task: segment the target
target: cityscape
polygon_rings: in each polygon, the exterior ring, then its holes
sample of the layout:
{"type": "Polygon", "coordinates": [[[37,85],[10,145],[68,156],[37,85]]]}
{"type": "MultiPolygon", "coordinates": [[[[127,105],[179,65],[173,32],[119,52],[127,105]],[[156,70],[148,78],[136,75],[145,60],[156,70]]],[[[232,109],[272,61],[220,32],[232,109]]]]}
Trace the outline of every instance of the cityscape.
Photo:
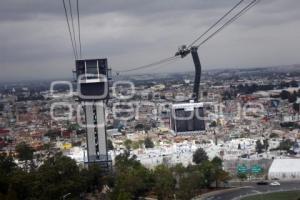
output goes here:
{"type": "MultiPolygon", "coordinates": [[[[191,43],[168,51],[172,57],[152,62],[146,59],[136,43],[129,45],[125,42],[120,43],[136,50],[137,59],[142,65],[129,68],[119,68],[114,65],[125,62],[115,57],[127,55],[105,48],[95,53],[82,44],[86,35],[93,30],[92,20],[93,6],[87,7],[83,1],[63,0],[50,5],[57,4],[62,9],[58,21],[67,24],[56,29],[66,40],[65,51],[71,53],[63,63],[71,61],[72,65],[56,72],[56,76],[44,77],[40,71],[32,69],[29,77],[20,63],[33,64],[34,57],[16,57],[11,61],[9,43],[5,43],[5,38],[9,38],[7,31],[0,32],[0,38],[6,45],[0,51],[0,69],[3,73],[0,77],[0,199],[6,200],[33,199],[78,199],[129,200],[133,199],[158,200],[231,200],[248,200],[265,199],[300,200],[300,64],[298,55],[294,53],[300,45],[297,38],[292,38],[290,50],[285,49],[279,54],[272,54],[275,63],[257,59],[253,64],[246,62],[247,56],[255,58],[251,53],[252,49],[241,58],[228,62],[224,60],[224,65],[212,62],[216,67],[208,67],[206,63],[212,55],[204,53],[204,44],[216,37],[227,40],[222,34],[227,26],[242,23],[243,19],[250,21],[255,11],[267,14],[270,4],[263,0],[248,0],[208,3],[203,0],[196,6],[198,2],[190,1],[185,8],[178,0],[172,8],[158,2],[141,5],[135,0],[129,3],[134,7],[129,9],[122,3],[104,3],[110,17],[115,14],[134,10],[134,15],[148,18],[147,6],[164,17],[173,8],[179,11],[195,6],[195,10],[211,12],[222,9],[214,20],[203,28],[209,29],[191,43]],[[282,57],[283,62],[278,63],[277,57],[282,57]]],[[[289,0],[284,4],[278,0],[271,9],[288,9],[295,1],[289,0]]],[[[140,24],[120,14],[119,21],[111,23],[140,24]]],[[[22,9],[24,5],[16,0],[12,3],[0,3],[9,10],[14,5],[22,9]]],[[[237,48],[244,43],[234,39],[232,49],[248,52],[246,47],[237,48]]],[[[153,35],[153,39],[140,40],[144,49],[159,36],[153,35]]],[[[262,53],[256,53],[272,61],[269,52],[262,53]]],[[[0,23],[10,23],[4,16],[0,15],[0,23]]],[[[217,52],[214,59],[218,59],[218,53],[229,55],[227,51],[217,52]]],[[[170,47],[161,41],[164,48],[158,55],[170,47]]],[[[50,66],[54,63],[59,63],[60,58],[56,61],[48,61],[50,66]]],[[[36,6],[37,11],[42,8],[46,12],[47,8],[36,6]]],[[[122,32],[118,35],[114,39],[122,38],[122,32]]],[[[93,1],[94,7],[100,2],[93,1]]],[[[163,21],[167,27],[169,20],[163,21]]],[[[193,36],[187,35],[184,40],[193,36]]],[[[254,24],[250,29],[256,29],[254,24]]],[[[118,45],[110,48],[116,49],[118,45]]]]}

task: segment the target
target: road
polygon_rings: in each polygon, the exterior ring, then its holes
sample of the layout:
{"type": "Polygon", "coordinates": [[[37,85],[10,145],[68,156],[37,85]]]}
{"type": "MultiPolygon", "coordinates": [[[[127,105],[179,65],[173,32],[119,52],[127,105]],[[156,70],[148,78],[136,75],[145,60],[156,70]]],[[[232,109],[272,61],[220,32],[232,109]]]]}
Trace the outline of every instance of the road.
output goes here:
{"type": "MultiPolygon", "coordinates": [[[[256,183],[247,183],[248,187],[238,189],[229,191],[225,191],[221,193],[210,196],[202,199],[207,200],[228,200],[239,199],[239,197],[242,197],[246,195],[255,194],[265,193],[270,192],[285,191],[296,190],[300,190],[300,181],[294,181],[292,182],[280,182],[280,186],[260,185],[256,185],[256,183]]],[[[200,198],[197,199],[200,200],[200,198]]]]}

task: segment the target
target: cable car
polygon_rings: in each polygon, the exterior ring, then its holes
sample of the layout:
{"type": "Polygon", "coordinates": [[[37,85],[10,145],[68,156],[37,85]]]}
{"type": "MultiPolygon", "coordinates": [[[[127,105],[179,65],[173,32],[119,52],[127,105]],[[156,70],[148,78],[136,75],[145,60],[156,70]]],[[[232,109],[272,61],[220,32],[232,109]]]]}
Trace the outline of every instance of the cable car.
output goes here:
{"type": "Polygon", "coordinates": [[[176,135],[181,134],[198,134],[202,131],[205,131],[204,110],[203,103],[198,103],[199,94],[199,90],[201,75],[201,65],[197,50],[199,48],[192,46],[190,49],[183,45],[178,50],[175,54],[175,56],[179,56],[184,57],[191,53],[193,60],[195,68],[195,78],[193,88],[192,100],[188,103],[173,104],[171,108],[171,127],[173,131],[176,135]]]}
{"type": "Polygon", "coordinates": [[[106,58],[104,59],[96,59],[80,60],[76,60],[76,69],[75,73],[78,85],[79,98],[81,99],[88,100],[103,100],[108,98],[109,90],[109,85],[108,81],[110,78],[110,71],[107,64],[107,60],[106,58]]]}

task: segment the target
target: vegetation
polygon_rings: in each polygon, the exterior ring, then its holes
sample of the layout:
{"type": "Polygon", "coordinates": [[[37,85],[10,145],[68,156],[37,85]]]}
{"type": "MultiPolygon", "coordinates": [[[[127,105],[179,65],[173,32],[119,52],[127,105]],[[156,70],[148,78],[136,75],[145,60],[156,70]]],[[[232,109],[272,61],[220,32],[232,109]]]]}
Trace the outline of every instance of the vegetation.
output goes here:
{"type": "Polygon", "coordinates": [[[260,154],[261,153],[264,151],[265,151],[269,148],[269,144],[268,139],[264,139],[262,144],[260,140],[258,140],[256,141],[256,145],[255,149],[256,147],[256,152],[260,154]]]}
{"type": "Polygon", "coordinates": [[[193,162],[197,164],[199,164],[203,163],[203,162],[208,160],[208,157],[204,149],[200,148],[199,148],[194,152],[193,157],[193,162]]]}
{"type": "Polygon", "coordinates": [[[291,147],[296,143],[290,140],[291,139],[287,139],[282,141],[281,141],[279,145],[278,150],[283,150],[287,151],[291,149],[291,147]]]}
{"type": "Polygon", "coordinates": [[[145,148],[153,148],[154,146],[154,144],[152,140],[150,139],[152,138],[147,137],[144,142],[145,148]]]}
{"type": "Polygon", "coordinates": [[[269,137],[272,138],[278,138],[280,136],[276,133],[271,133],[269,137]]]}
{"type": "Polygon", "coordinates": [[[300,198],[300,191],[291,191],[289,192],[278,192],[266,194],[257,195],[244,198],[242,199],[245,200],[258,200],[262,199],[267,200],[299,200],[300,198]]]}
{"type": "MultiPolygon", "coordinates": [[[[135,156],[131,156],[128,150],[125,153],[117,156],[115,160],[115,167],[114,174],[103,173],[99,165],[91,165],[87,168],[80,168],[74,160],[59,154],[47,159],[40,167],[36,167],[31,170],[25,170],[17,166],[14,162],[12,156],[0,155],[0,199],[7,200],[14,199],[19,200],[28,200],[39,199],[43,200],[62,199],[63,195],[70,194],[67,198],[74,199],[84,198],[85,194],[97,191],[101,191],[105,184],[111,188],[106,194],[106,198],[114,200],[130,200],[151,195],[160,200],[176,199],[187,200],[197,195],[204,189],[218,187],[230,178],[227,172],[222,169],[222,160],[216,157],[211,162],[203,158],[200,165],[192,165],[185,167],[181,164],[171,167],[164,165],[159,165],[153,170],[148,169],[139,162],[135,156]]],[[[25,159],[32,158],[30,156],[25,159]]],[[[28,150],[26,146],[25,151],[28,150]]]]}
{"type": "Polygon", "coordinates": [[[24,167],[26,171],[28,168],[28,161],[30,161],[33,165],[33,153],[34,151],[31,146],[30,146],[24,142],[17,144],[16,147],[16,151],[18,155],[18,159],[21,161],[25,161],[24,167]]]}
{"type": "Polygon", "coordinates": [[[107,149],[110,150],[114,150],[114,147],[112,142],[109,138],[107,141],[107,149]]]}
{"type": "Polygon", "coordinates": [[[126,139],[123,143],[123,144],[127,150],[130,150],[131,149],[132,141],[130,139],[126,139]]]}
{"type": "Polygon", "coordinates": [[[96,165],[92,165],[87,169],[80,170],[75,161],[67,157],[58,154],[53,157],[45,161],[43,165],[30,171],[26,171],[16,166],[12,157],[1,155],[0,158],[0,199],[6,200],[15,199],[25,200],[28,199],[37,199],[44,200],[61,199],[64,194],[71,193],[70,198],[77,199],[83,193],[92,191],[96,188],[100,190],[103,184],[100,167],[96,165]]]}
{"type": "Polygon", "coordinates": [[[176,196],[177,199],[187,200],[197,195],[201,189],[210,188],[216,183],[215,187],[219,187],[219,182],[226,182],[230,178],[228,173],[222,170],[222,160],[218,158],[214,158],[211,162],[206,160],[200,165],[196,165],[185,167],[181,164],[175,166],[170,168],[164,165],[159,165],[153,170],[147,169],[138,162],[135,156],[130,156],[128,152],[125,153],[116,157],[116,175],[112,193],[111,194],[111,199],[122,199],[126,200],[137,199],[140,197],[146,196],[149,194],[155,194],[159,200],[165,200],[172,199],[176,196]]]}

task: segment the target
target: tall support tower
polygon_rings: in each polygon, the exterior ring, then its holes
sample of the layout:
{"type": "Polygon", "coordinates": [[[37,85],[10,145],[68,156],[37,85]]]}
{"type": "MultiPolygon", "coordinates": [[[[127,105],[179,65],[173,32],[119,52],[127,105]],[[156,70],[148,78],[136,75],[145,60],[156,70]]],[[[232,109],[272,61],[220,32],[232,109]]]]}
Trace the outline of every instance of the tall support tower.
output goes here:
{"type": "Polygon", "coordinates": [[[107,146],[106,123],[105,122],[105,103],[109,97],[109,85],[110,75],[107,63],[107,59],[92,59],[88,60],[76,60],[76,71],[75,71],[77,82],[77,86],[79,101],[82,103],[85,114],[85,120],[87,133],[86,137],[87,147],[87,164],[92,163],[98,163],[102,166],[107,168],[111,166],[111,159],[108,155],[107,146]]]}

